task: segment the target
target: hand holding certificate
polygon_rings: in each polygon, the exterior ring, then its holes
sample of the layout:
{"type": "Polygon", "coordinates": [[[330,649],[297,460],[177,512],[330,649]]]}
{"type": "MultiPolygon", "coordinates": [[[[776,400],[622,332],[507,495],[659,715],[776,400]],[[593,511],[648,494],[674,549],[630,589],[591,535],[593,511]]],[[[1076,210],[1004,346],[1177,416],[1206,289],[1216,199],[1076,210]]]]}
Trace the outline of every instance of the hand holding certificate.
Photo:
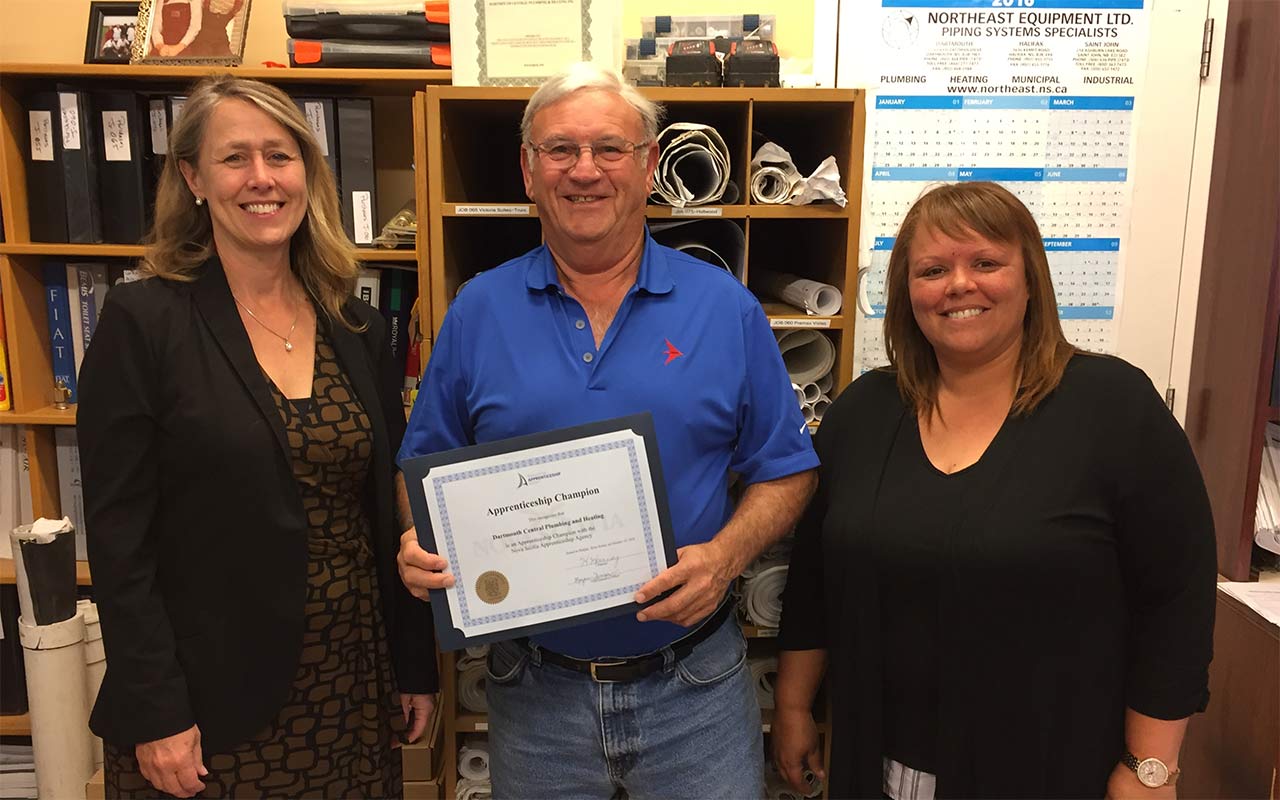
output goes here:
{"type": "Polygon", "coordinates": [[[445,650],[535,633],[637,610],[634,592],[676,560],[651,417],[640,415],[409,459],[402,464],[417,532],[423,548],[446,559],[454,579],[453,587],[431,591],[438,643],[445,650]]]}

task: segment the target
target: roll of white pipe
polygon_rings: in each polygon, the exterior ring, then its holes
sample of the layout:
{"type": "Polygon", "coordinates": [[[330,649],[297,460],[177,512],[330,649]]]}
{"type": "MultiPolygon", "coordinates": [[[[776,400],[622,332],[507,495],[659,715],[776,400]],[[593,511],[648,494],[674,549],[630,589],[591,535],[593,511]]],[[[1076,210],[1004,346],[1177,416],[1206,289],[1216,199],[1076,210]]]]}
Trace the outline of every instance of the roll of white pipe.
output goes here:
{"type": "Polygon", "coordinates": [[[42,798],[85,798],[85,784],[94,772],[93,749],[88,724],[88,681],[84,647],[85,625],[83,616],[78,613],[70,619],[49,625],[34,626],[19,619],[19,635],[24,654],[32,744],[35,757],[38,796],[42,798]]]}
{"type": "Polygon", "coordinates": [[[778,668],[777,657],[763,657],[751,658],[748,663],[753,676],[755,692],[759,706],[763,709],[773,709],[775,705],[775,685],[778,668]]]}
{"type": "Polygon", "coordinates": [[[820,421],[822,420],[831,403],[830,399],[823,394],[812,404],[812,408],[815,420],[820,421]]]}
{"type": "Polygon", "coordinates": [[[782,605],[781,596],[787,579],[788,567],[784,565],[778,565],[762,570],[744,583],[743,592],[747,615],[752,622],[761,627],[768,628],[776,628],[780,622],[782,605]]]}
{"type": "Polygon", "coordinates": [[[807,383],[816,382],[818,378],[829,373],[834,366],[836,358],[836,349],[830,338],[818,331],[807,329],[790,329],[774,331],[785,366],[792,383],[803,387],[807,383]]]}
{"type": "Polygon", "coordinates": [[[458,773],[461,778],[474,781],[488,781],[490,777],[489,758],[489,752],[486,744],[477,742],[464,745],[459,752],[458,773]]]}
{"type": "Polygon", "coordinates": [[[838,314],[842,306],[843,297],[839,289],[834,285],[803,278],[787,273],[783,273],[762,269],[753,269],[750,273],[751,288],[757,292],[777,299],[803,310],[809,315],[830,316],[838,314]]]}
{"type": "Polygon", "coordinates": [[[829,372],[818,379],[816,383],[821,393],[824,394],[829,395],[834,383],[833,373],[829,372]]]}
{"type": "Polygon", "coordinates": [[[459,702],[465,710],[475,713],[487,713],[488,708],[485,690],[487,671],[485,663],[481,661],[470,664],[466,669],[459,672],[457,690],[459,702]]]}
{"type": "Polygon", "coordinates": [[[492,794],[492,788],[489,780],[479,781],[475,781],[463,779],[457,782],[455,794],[456,800],[491,800],[492,794]]]}
{"type": "Polygon", "coordinates": [[[809,403],[805,403],[801,407],[803,419],[806,424],[812,424],[816,419],[813,405],[809,403]]]}
{"type": "Polygon", "coordinates": [[[818,400],[822,393],[817,383],[811,382],[803,385],[802,389],[805,403],[812,404],[818,400]]]}
{"type": "MultiPolygon", "coordinates": [[[[105,675],[106,665],[106,658],[97,608],[91,600],[78,600],[77,606],[85,621],[85,652],[87,685],[86,690],[86,713],[90,715],[105,675]]],[[[102,741],[98,736],[92,736],[92,747],[94,756],[95,770],[102,767],[104,761],[102,741]]]]}

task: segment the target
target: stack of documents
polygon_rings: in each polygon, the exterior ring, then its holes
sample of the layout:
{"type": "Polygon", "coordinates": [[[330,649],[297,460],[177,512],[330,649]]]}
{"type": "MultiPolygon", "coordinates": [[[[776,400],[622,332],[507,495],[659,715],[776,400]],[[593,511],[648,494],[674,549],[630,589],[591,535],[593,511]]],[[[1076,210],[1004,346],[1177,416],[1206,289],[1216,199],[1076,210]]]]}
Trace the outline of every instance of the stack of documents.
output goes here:
{"type": "Polygon", "coordinates": [[[16,745],[7,743],[0,746],[0,798],[37,798],[34,754],[31,745],[16,745]]]}

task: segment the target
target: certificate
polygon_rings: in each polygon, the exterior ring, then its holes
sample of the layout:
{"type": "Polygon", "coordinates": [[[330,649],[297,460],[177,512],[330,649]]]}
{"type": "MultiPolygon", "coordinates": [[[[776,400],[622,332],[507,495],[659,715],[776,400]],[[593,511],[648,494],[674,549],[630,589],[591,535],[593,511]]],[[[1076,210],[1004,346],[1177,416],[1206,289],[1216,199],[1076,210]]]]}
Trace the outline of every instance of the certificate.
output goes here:
{"type": "Polygon", "coordinates": [[[612,0],[464,0],[450,4],[453,34],[452,41],[453,85],[502,86],[537,85],[569,64],[580,61],[592,61],[615,68],[621,67],[619,4],[612,0]]]}
{"type": "Polygon", "coordinates": [[[634,592],[675,561],[675,549],[651,416],[643,414],[408,459],[402,463],[415,525],[423,548],[445,556],[456,582],[452,588],[430,592],[439,647],[449,650],[580,624],[586,621],[635,612],[634,592]]]}

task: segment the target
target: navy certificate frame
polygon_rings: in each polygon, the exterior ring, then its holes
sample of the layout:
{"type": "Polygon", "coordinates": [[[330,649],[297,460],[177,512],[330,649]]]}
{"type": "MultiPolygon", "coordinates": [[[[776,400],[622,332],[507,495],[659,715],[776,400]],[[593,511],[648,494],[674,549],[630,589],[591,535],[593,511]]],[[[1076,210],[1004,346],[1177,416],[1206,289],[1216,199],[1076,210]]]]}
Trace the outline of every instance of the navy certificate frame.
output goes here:
{"type": "MultiPolygon", "coordinates": [[[[514,458],[510,461],[459,474],[454,469],[448,477],[440,477],[443,467],[453,467],[488,458],[510,455],[550,445],[567,445],[577,440],[628,431],[644,441],[644,458],[642,464],[636,451],[629,453],[633,470],[646,470],[651,484],[656,518],[660,533],[662,553],[648,553],[658,571],[676,563],[675,542],[652,414],[647,412],[507,439],[402,460],[400,465],[404,474],[410,506],[420,545],[429,552],[445,554],[455,578],[455,585],[470,586],[477,576],[458,573],[459,561],[451,554],[459,536],[449,529],[447,508],[443,516],[445,530],[435,531],[426,494],[429,483],[434,479],[433,489],[441,509],[445,501],[441,482],[510,471],[523,487],[529,467],[545,467],[558,457],[537,456],[526,459],[514,458]]],[[[468,636],[455,618],[445,589],[429,591],[438,647],[443,650],[455,650],[569,627],[638,611],[642,606],[633,601],[539,623],[468,636]]],[[[552,605],[548,611],[626,593],[615,591],[552,605]]],[[[557,458],[567,458],[601,449],[567,450],[557,458]]],[[[465,602],[467,593],[458,594],[461,613],[470,614],[465,602]]],[[[498,574],[496,591],[503,591],[506,577],[498,574]]],[[[538,609],[523,609],[506,615],[513,618],[538,609]]],[[[662,598],[654,598],[646,606],[662,598]]]]}

